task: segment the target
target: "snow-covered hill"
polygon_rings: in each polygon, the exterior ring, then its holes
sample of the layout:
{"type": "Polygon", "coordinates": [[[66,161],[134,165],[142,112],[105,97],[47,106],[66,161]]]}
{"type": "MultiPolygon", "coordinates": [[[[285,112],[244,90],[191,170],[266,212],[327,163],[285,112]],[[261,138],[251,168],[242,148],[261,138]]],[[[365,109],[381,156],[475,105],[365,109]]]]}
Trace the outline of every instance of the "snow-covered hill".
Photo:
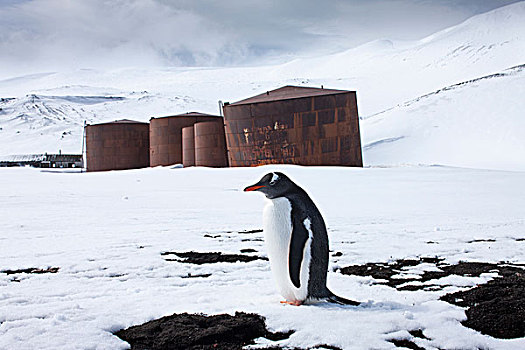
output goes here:
{"type": "Polygon", "coordinates": [[[366,118],[360,122],[364,131],[362,137],[365,163],[377,165],[384,164],[445,164],[454,166],[525,171],[525,98],[525,64],[500,73],[446,87],[366,118]]]}
{"type": "MultiPolygon", "coordinates": [[[[39,152],[57,152],[59,149],[66,152],[80,153],[82,145],[82,129],[84,122],[95,123],[105,120],[128,119],[135,119],[147,121],[152,116],[165,114],[167,110],[178,108],[184,108],[196,101],[192,97],[186,96],[169,96],[154,94],[150,94],[146,91],[136,92],[129,92],[105,93],[101,90],[99,95],[81,95],[81,91],[72,91],[78,95],[54,95],[32,94],[17,98],[9,98],[0,100],[0,114],[2,121],[0,132],[2,132],[1,154],[24,154],[39,152]]],[[[62,89],[62,93],[69,89],[62,89]]],[[[79,89],[75,86],[72,90],[79,89]]]]}
{"type": "Polygon", "coordinates": [[[51,72],[7,79],[0,83],[0,148],[0,155],[27,153],[55,152],[60,149],[65,152],[80,152],[83,121],[100,122],[123,118],[147,121],[151,117],[195,110],[218,114],[217,100],[234,101],[287,84],[357,90],[360,114],[363,119],[362,132],[366,165],[411,164],[432,164],[513,169],[525,169],[525,141],[523,137],[523,74],[520,69],[508,70],[525,63],[525,2],[519,2],[469,19],[463,23],[415,42],[399,42],[383,39],[339,53],[320,57],[296,59],[283,65],[234,68],[163,68],[141,69],[126,68],[110,71],[87,69],[69,72],[51,72]],[[452,90],[442,90],[453,85],[497,73],[505,76],[463,84],[452,90]],[[427,96],[416,103],[407,103],[421,96],[427,96]],[[439,89],[442,93],[428,96],[439,89]]]}

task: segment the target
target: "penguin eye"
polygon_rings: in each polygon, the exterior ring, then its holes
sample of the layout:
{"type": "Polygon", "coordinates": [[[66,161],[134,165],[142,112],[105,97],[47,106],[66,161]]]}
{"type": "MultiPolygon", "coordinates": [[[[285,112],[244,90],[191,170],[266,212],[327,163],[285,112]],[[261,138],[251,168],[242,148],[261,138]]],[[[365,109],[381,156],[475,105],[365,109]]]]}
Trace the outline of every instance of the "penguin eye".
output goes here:
{"type": "Polygon", "coordinates": [[[270,187],[271,186],[275,185],[278,180],[279,180],[279,176],[277,174],[273,174],[271,181],[269,183],[270,187]]]}

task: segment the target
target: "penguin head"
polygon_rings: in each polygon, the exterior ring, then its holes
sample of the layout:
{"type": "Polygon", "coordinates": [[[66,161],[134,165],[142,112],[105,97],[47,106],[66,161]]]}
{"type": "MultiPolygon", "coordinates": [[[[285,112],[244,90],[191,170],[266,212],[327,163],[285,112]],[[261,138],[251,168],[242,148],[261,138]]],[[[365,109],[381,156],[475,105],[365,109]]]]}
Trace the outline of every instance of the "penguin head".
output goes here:
{"type": "Polygon", "coordinates": [[[271,199],[279,197],[285,196],[285,194],[293,190],[297,186],[284,174],[280,172],[272,172],[274,173],[269,173],[263,176],[261,180],[257,183],[247,187],[243,190],[246,192],[252,191],[256,191],[264,193],[267,198],[271,199]]]}

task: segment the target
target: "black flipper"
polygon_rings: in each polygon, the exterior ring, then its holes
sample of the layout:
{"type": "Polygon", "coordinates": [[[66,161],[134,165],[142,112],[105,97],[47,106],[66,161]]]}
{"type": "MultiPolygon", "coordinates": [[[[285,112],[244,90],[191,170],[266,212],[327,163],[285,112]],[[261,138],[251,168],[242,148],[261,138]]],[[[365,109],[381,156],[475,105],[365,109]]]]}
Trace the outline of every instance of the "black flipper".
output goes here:
{"type": "Polygon", "coordinates": [[[306,242],[307,242],[309,235],[304,223],[297,219],[297,215],[292,215],[292,231],[290,244],[289,251],[289,272],[290,278],[293,284],[296,288],[300,288],[300,275],[304,252],[306,242]]]}
{"type": "Polygon", "coordinates": [[[351,305],[356,306],[360,305],[360,302],[355,301],[340,297],[332,293],[331,294],[330,296],[326,298],[327,301],[341,305],[351,305]]]}

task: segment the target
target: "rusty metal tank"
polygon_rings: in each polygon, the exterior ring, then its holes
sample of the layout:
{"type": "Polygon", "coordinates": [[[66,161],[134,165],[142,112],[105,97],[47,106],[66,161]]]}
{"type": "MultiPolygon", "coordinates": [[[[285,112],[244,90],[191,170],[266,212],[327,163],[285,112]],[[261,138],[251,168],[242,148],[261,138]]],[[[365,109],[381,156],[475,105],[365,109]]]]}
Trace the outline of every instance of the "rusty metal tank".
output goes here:
{"type": "Polygon", "coordinates": [[[194,127],[190,126],[182,129],[182,163],[184,167],[195,166],[195,144],[194,127]]]}
{"type": "Polygon", "coordinates": [[[196,123],[194,126],[195,163],[196,166],[219,167],[228,167],[228,163],[223,118],[213,121],[196,123]]]}
{"type": "Polygon", "coordinates": [[[96,171],[117,170],[141,168],[149,166],[149,124],[130,120],[119,120],[109,123],[95,124],[86,126],[86,165],[87,171],[96,171]]]}
{"type": "Polygon", "coordinates": [[[182,129],[202,121],[212,121],[218,119],[222,119],[222,117],[195,112],[189,112],[184,114],[158,118],[150,118],[150,166],[171,165],[183,162],[182,151],[182,129]]]}
{"type": "Polygon", "coordinates": [[[291,86],[286,86],[234,103],[225,105],[223,109],[225,122],[226,136],[230,166],[254,166],[268,164],[332,165],[362,167],[362,159],[356,91],[351,91],[291,86]]]}

